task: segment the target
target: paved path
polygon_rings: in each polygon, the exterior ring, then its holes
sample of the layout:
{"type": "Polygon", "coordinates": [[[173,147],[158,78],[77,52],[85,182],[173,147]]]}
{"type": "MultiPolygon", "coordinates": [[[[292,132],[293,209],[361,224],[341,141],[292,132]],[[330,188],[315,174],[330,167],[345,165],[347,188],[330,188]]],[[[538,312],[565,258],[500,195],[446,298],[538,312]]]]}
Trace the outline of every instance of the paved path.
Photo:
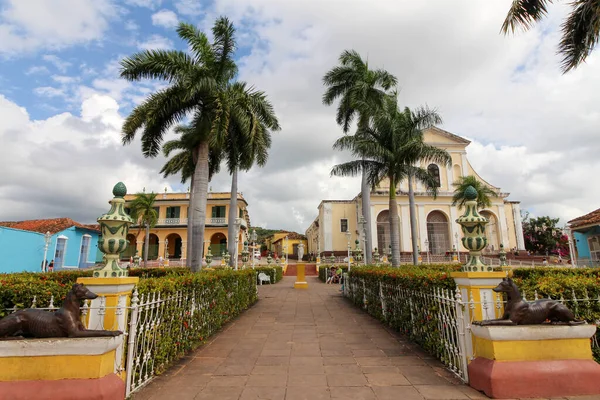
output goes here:
{"type": "Polygon", "coordinates": [[[237,399],[241,400],[260,399],[280,400],[363,399],[404,399],[486,399],[484,395],[462,384],[437,361],[396,333],[391,331],[341,297],[338,285],[325,285],[313,277],[308,277],[309,289],[304,291],[292,289],[294,278],[285,276],[283,281],[273,286],[261,286],[259,292],[260,301],[214,337],[211,342],[183,359],[166,374],[157,378],[133,396],[134,400],[202,399],[221,400],[237,399]]]}

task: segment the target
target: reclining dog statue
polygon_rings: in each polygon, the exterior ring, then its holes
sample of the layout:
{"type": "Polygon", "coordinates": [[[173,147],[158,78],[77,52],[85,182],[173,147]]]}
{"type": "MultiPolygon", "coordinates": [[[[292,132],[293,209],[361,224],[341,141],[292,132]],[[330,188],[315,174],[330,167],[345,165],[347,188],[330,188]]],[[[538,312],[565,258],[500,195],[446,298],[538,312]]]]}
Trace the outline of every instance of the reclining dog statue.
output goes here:
{"type": "Polygon", "coordinates": [[[122,331],[94,330],[87,330],[81,322],[80,301],[99,297],[82,284],[75,283],[67,295],[62,307],[55,312],[41,310],[33,308],[20,310],[7,316],[0,320],[0,339],[47,338],[56,338],[67,337],[71,338],[92,337],[108,337],[121,335],[122,331]]]}
{"type": "Polygon", "coordinates": [[[531,302],[528,302],[522,299],[520,292],[513,280],[509,278],[504,278],[497,287],[493,289],[494,293],[507,293],[507,301],[502,318],[482,321],[474,321],[473,324],[478,325],[533,325],[542,324],[548,321],[555,324],[561,324],[576,325],[583,324],[586,322],[576,320],[572,311],[563,304],[558,301],[550,299],[542,299],[531,302]]]}

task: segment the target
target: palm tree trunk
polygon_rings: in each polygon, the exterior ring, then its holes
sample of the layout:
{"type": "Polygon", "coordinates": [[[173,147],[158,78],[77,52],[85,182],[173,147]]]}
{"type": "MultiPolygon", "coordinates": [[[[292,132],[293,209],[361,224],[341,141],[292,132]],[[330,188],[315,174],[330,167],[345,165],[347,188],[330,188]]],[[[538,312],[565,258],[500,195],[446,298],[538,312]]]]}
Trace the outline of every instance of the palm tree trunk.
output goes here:
{"type": "Polygon", "coordinates": [[[194,198],[193,193],[193,178],[190,185],[190,196],[188,205],[187,236],[188,240],[186,246],[186,266],[191,268],[191,263],[193,242],[189,239],[193,236],[193,222],[191,210],[193,210],[193,206],[194,202],[193,201],[194,198]]]}
{"type": "Polygon", "coordinates": [[[144,247],[145,245],[144,256],[144,265],[145,269],[147,267],[147,263],[149,250],[149,241],[150,229],[150,225],[148,221],[146,222],[145,241],[144,247]]]}
{"type": "Polygon", "coordinates": [[[228,220],[228,251],[231,256],[230,261],[230,267],[234,267],[237,257],[236,234],[237,234],[235,224],[236,218],[238,214],[237,201],[237,168],[233,168],[232,177],[231,190],[229,211],[228,220]]]}
{"type": "Polygon", "coordinates": [[[365,252],[366,250],[365,259],[367,264],[370,264],[372,260],[371,223],[370,212],[370,190],[369,185],[367,181],[367,177],[365,172],[363,170],[362,177],[361,185],[362,205],[362,213],[365,220],[365,252]]]}
{"type": "Polygon", "coordinates": [[[395,183],[391,177],[390,179],[389,209],[390,217],[390,236],[392,251],[392,266],[397,268],[400,264],[400,253],[399,230],[399,225],[398,208],[396,196],[396,187],[395,183]]]}
{"type": "Polygon", "coordinates": [[[194,272],[201,271],[204,246],[204,234],[206,219],[206,212],[208,192],[209,169],[208,165],[209,151],[209,145],[206,140],[198,145],[197,152],[198,157],[192,180],[192,189],[191,201],[193,198],[192,211],[192,235],[188,239],[188,247],[192,243],[191,260],[190,268],[194,272]]]}
{"type": "Polygon", "coordinates": [[[409,191],[408,195],[409,199],[410,223],[413,254],[413,264],[418,266],[418,238],[416,217],[416,213],[415,198],[413,184],[413,178],[411,174],[409,174],[408,179],[408,185],[409,191]]]}

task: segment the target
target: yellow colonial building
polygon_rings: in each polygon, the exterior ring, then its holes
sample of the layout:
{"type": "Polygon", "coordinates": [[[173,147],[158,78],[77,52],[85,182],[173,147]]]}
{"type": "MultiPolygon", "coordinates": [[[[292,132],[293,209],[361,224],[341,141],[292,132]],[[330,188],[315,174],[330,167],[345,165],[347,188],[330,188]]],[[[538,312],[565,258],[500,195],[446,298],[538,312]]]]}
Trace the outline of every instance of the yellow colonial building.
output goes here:
{"type": "Polygon", "coordinates": [[[308,255],[307,250],[307,241],[305,236],[296,232],[284,231],[280,231],[264,239],[267,250],[278,255],[280,257],[285,253],[289,258],[298,257],[298,245],[303,244],[305,249],[304,254],[308,255]]]}
{"type": "MultiPolygon", "coordinates": [[[[484,255],[497,253],[501,243],[507,249],[525,250],[520,213],[520,205],[518,201],[509,201],[507,193],[485,181],[472,167],[467,158],[466,148],[470,141],[436,127],[424,131],[424,139],[426,143],[445,149],[452,156],[452,163],[450,167],[433,163],[422,166],[435,176],[439,184],[437,197],[433,198],[419,181],[414,183],[419,251],[433,255],[446,255],[455,248],[463,252],[467,251],[460,242],[460,227],[455,221],[463,213],[456,206],[452,206],[453,184],[459,177],[472,175],[500,195],[492,199],[492,206],[481,211],[482,215],[488,218],[490,222],[487,226],[488,246],[484,251],[484,255]]],[[[346,255],[349,238],[353,249],[355,239],[362,238],[363,227],[359,226],[359,218],[362,214],[362,198],[360,194],[351,200],[322,200],[318,207],[318,215],[306,231],[309,253],[325,253],[328,257],[332,252],[339,256],[346,255]]],[[[389,182],[383,181],[370,195],[370,211],[372,248],[377,247],[380,254],[389,252],[390,240],[389,209],[389,182]]],[[[408,191],[408,181],[403,181],[398,189],[397,199],[400,222],[400,248],[402,253],[412,253],[408,191]]]]}
{"type": "MultiPolygon", "coordinates": [[[[158,195],[155,201],[155,208],[158,213],[158,222],[156,226],[150,229],[149,252],[149,259],[156,259],[160,257],[171,259],[184,259],[186,255],[187,229],[189,202],[190,193],[170,193],[166,192],[158,195]]],[[[230,210],[230,192],[209,192],[206,213],[205,241],[203,254],[206,254],[209,246],[213,255],[218,258],[227,249],[228,233],[228,218],[230,210]]],[[[130,229],[127,238],[130,244],[128,248],[122,255],[122,259],[128,259],[136,253],[142,257],[144,249],[145,228],[133,225],[130,229]]],[[[238,254],[241,254],[243,243],[247,236],[248,227],[250,223],[246,200],[238,193],[236,217],[241,226],[238,232],[238,254]]],[[[125,206],[128,213],[128,204],[135,199],[135,194],[130,194],[125,197],[126,202],[125,206]]]]}

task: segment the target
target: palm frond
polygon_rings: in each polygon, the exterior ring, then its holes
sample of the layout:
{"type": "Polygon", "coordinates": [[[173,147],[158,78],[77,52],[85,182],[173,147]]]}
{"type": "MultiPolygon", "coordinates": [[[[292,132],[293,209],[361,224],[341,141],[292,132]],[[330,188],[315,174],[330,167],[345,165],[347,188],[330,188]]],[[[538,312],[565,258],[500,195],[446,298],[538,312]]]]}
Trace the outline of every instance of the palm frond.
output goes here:
{"type": "Polygon", "coordinates": [[[136,81],[144,79],[157,79],[172,82],[183,78],[193,67],[193,61],[189,55],[184,52],[175,50],[147,50],[123,59],[120,63],[121,67],[120,76],[130,81],[136,81]]]}
{"type": "Polygon", "coordinates": [[[177,28],[177,32],[180,38],[184,39],[188,44],[191,50],[195,55],[195,63],[202,64],[211,68],[215,61],[212,47],[205,33],[201,32],[192,24],[181,22],[177,28]]]}
{"type": "Polygon", "coordinates": [[[559,46],[559,52],[563,57],[561,64],[563,73],[568,72],[583,63],[596,46],[599,40],[600,34],[600,2],[597,0],[575,0],[572,4],[573,10],[562,25],[562,37],[559,46]]]}
{"type": "Polygon", "coordinates": [[[548,4],[552,3],[552,0],[513,0],[512,4],[502,25],[501,30],[502,33],[507,34],[510,30],[513,34],[519,27],[525,30],[530,29],[535,23],[543,19],[547,14],[547,8],[548,4]]]}

